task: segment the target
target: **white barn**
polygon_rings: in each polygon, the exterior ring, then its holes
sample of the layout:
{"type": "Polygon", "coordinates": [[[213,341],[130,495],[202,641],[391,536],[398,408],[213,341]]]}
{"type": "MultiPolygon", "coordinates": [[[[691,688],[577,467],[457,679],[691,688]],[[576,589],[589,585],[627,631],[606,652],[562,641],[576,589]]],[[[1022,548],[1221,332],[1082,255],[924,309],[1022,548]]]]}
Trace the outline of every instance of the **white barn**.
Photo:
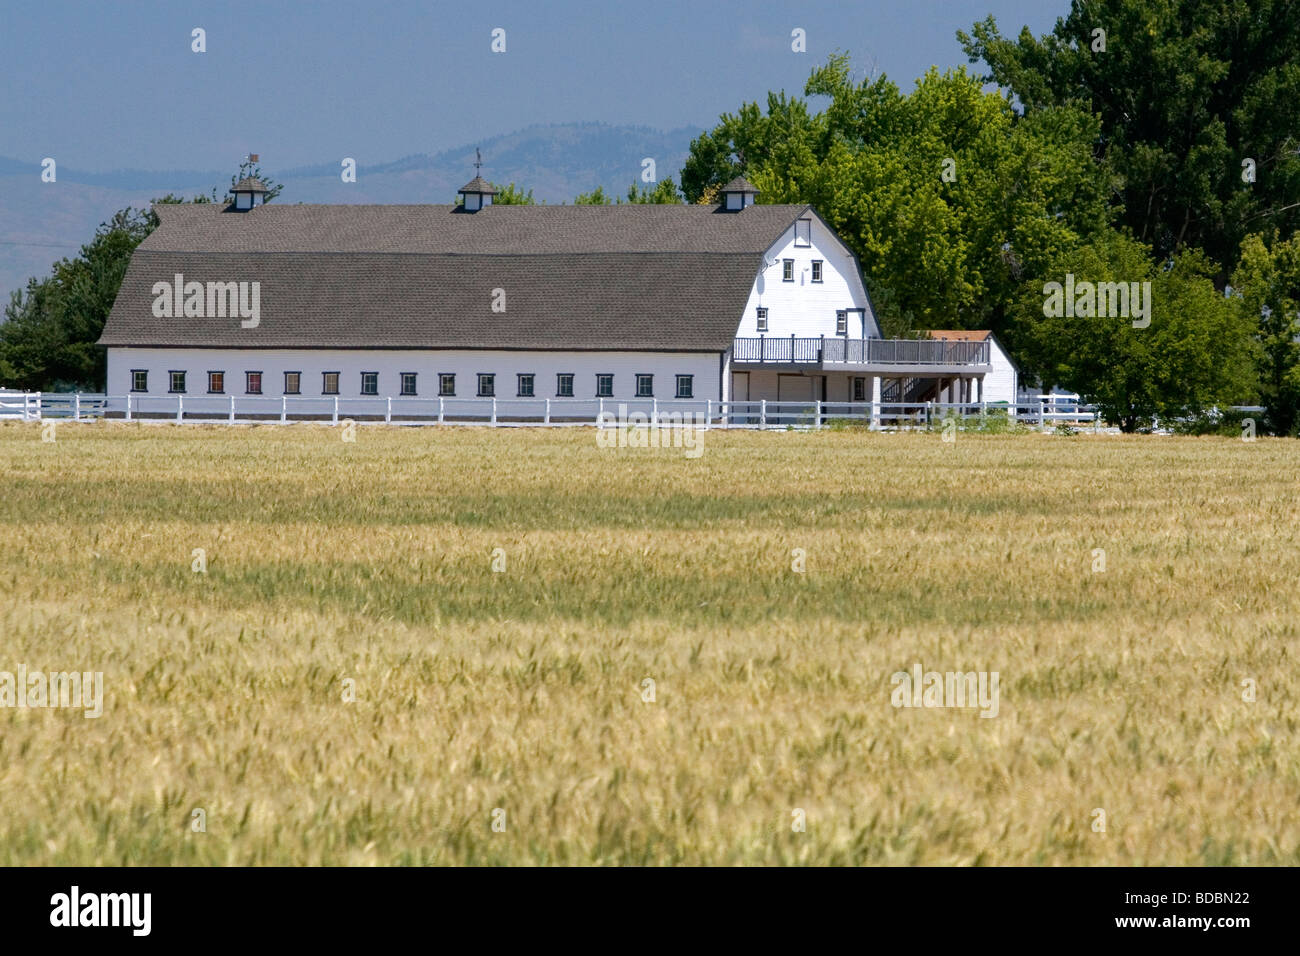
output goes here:
{"type": "Polygon", "coordinates": [[[491,185],[477,177],[461,189],[461,205],[264,205],[260,182],[241,180],[233,204],[158,205],[160,225],[136,250],[99,343],[107,348],[107,394],[134,397],[137,411],[167,414],[180,396],[189,411],[234,404],[294,402],[393,399],[555,401],[558,407],[591,401],[728,402],[872,402],[907,399],[917,390],[979,402],[1001,373],[993,337],[951,332],[933,339],[883,340],[856,257],[808,205],[756,205],[757,189],[740,177],[724,187],[720,205],[493,206],[491,185]]]}

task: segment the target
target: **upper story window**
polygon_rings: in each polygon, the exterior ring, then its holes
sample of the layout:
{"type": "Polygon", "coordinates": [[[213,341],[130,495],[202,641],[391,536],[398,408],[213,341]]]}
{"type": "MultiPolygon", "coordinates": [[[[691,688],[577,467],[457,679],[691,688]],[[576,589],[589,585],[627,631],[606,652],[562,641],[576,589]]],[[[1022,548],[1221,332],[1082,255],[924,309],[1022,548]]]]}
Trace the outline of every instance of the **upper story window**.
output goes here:
{"type": "Polygon", "coordinates": [[[801,219],[796,222],[795,239],[795,247],[811,247],[811,219],[801,219]]]}
{"type": "Polygon", "coordinates": [[[413,396],[417,394],[416,384],[417,380],[417,373],[411,372],[403,372],[400,378],[401,384],[400,394],[406,396],[413,396]]]}
{"type": "Polygon", "coordinates": [[[783,259],[783,282],[794,282],[794,259],[783,259]]]}
{"type": "Polygon", "coordinates": [[[208,371],[208,392],[211,394],[220,394],[224,392],[224,372],[220,371],[208,371]]]}
{"type": "Polygon", "coordinates": [[[322,373],[323,379],[322,394],[338,395],[339,391],[339,372],[335,371],[322,373]]]}
{"type": "Polygon", "coordinates": [[[614,378],[613,374],[597,374],[596,379],[596,397],[613,397],[613,382],[614,378]]]}
{"type": "Polygon", "coordinates": [[[132,385],[131,390],[134,392],[145,392],[149,389],[147,383],[148,375],[147,370],[132,370],[132,385]]]}
{"type": "Polygon", "coordinates": [[[175,393],[184,393],[186,390],[186,371],[169,371],[169,378],[170,392],[175,393]]]}
{"type": "Polygon", "coordinates": [[[440,397],[454,397],[455,393],[455,373],[441,373],[439,376],[439,393],[440,397]]]}
{"type": "Polygon", "coordinates": [[[811,267],[811,281],[815,283],[819,283],[823,281],[823,260],[812,260],[811,267]]]}
{"type": "Polygon", "coordinates": [[[653,397],[653,374],[636,374],[636,393],[637,397],[653,397]]]}
{"type": "Polygon", "coordinates": [[[768,309],[765,307],[758,307],[756,319],[757,327],[759,333],[768,331],[768,309]]]}
{"type": "Polygon", "coordinates": [[[361,372],[361,395],[378,395],[378,372],[361,372]]]}
{"type": "Polygon", "coordinates": [[[556,393],[557,397],[573,397],[574,393],[574,375],[571,373],[559,373],[557,376],[557,389],[556,393]]]}
{"type": "Polygon", "coordinates": [[[295,395],[300,393],[301,379],[301,372],[297,371],[286,371],[284,374],[284,393],[295,395]]]}
{"type": "Polygon", "coordinates": [[[847,310],[837,310],[836,315],[836,334],[847,334],[847,310]]]}
{"type": "Polygon", "coordinates": [[[262,371],[246,371],[246,393],[257,395],[262,393],[262,371]]]}

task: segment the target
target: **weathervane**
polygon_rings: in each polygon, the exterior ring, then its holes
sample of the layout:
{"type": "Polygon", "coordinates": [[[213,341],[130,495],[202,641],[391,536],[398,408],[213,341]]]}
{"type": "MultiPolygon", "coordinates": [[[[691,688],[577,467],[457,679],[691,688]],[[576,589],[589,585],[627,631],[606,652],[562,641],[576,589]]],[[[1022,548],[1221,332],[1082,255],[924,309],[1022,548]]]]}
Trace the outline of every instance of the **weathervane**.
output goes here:
{"type": "Polygon", "coordinates": [[[473,165],[475,166],[476,170],[476,176],[480,175],[481,165],[481,153],[478,147],[476,147],[476,161],[473,165]]]}

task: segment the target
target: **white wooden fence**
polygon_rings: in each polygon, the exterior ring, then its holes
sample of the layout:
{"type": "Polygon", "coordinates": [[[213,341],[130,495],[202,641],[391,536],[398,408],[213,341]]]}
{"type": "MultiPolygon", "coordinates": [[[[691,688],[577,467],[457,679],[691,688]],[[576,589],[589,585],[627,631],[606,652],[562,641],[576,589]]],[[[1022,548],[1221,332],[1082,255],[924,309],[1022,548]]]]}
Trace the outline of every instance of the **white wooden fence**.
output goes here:
{"type": "Polygon", "coordinates": [[[571,426],[646,424],[765,429],[836,427],[843,424],[882,430],[936,427],[950,417],[989,422],[1000,419],[1044,428],[1057,423],[1100,425],[1094,408],[1080,404],[1077,395],[1045,395],[1023,403],[874,403],[868,402],[661,400],[655,399],[457,398],[305,396],[163,395],[16,392],[0,390],[0,419],[37,420],[53,418],[80,420],[107,419],[195,424],[245,424],[309,422],[414,425],[571,426]]]}

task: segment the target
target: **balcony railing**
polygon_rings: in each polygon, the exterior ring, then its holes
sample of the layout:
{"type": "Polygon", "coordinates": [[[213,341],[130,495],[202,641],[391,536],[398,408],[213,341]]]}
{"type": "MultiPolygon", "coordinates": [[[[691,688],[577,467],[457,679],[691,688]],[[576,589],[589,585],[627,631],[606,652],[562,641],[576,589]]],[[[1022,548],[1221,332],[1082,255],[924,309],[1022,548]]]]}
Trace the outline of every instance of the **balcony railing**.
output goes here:
{"type": "Polygon", "coordinates": [[[986,341],[919,339],[847,339],[839,337],[798,338],[761,336],[754,338],[735,338],[733,349],[733,362],[739,363],[838,364],[877,365],[984,365],[990,362],[990,342],[986,341]]]}

